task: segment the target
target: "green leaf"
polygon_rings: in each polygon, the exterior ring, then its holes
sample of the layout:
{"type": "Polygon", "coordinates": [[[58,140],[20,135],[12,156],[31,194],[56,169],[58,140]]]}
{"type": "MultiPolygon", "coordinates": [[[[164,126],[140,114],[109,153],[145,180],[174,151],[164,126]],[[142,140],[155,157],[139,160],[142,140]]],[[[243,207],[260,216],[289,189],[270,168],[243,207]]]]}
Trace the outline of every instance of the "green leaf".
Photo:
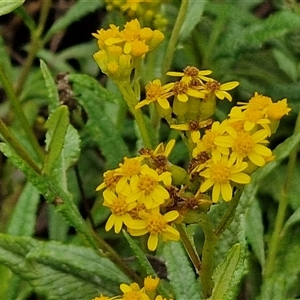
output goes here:
{"type": "Polygon", "coordinates": [[[43,60],[40,60],[40,67],[42,72],[43,78],[44,78],[48,93],[48,99],[49,103],[48,108],[49,106],[49,112],[51,113],[56,109],[59,107],[59,96],[57,91],[57,87],[52,75],[49,69],[46,64],[43,60]]]}
{"type": "Polygon", "coordinates": [[[20,6],[26,1],[24,0],[15,0],[11,1],[5,0],[0,0],[0,16],[3,15],[7,14],[11,12],[20,6]]]}
{"type": "Polygon", "coordinates": [[[191,32],[200,21],[203,13],[204,7],[207,1],[205,0],[203,1],[189,1],[188,6],[187,14],[185,18],[185,20],[182,26],[180,31],[179,38],[181,41],[187,39],[191,32]]]}
{"type": "Polygon", "coordinates": [[[49,145],[47,151],[48,151],[46,155],[43,169],[43,173],[49,175],[52,170],[55,163],[60,156],[63,146],[65,139],[66,132],[69,125],[69,114],[67,106],[60,106],[53,112],[47,121],[45,125],[48,130],[46,137],[47,143],[49,145]]]}
{"type": "Polygon", "coordinates": [[[7,233],[14,236],[29,236],[33,235],[35,231],[36,219],[36,215],[39,203],[40,195],[37,189],[29,182],[27,182],[20,196],[16,205],[8,228],[7,233]]]}
{"type": "Polygon", "coordinates": [[[244,273],[243,271],[243,267],[238,267],[240,263],[245,257],[242,256],[241,244],[235,244],[230,250],[227,255],[225,259],[215,270],[213,275],[213,279],[215,284],[210,300],[229,300],[233,299],[232,296],[232,291],[240,281],[241,278],[244,273]]]}
{"type": "Polygon", "coordinates": [[[190,262],[184,249],[180,242],[168,242],[164,244],[164,245],[162,254],[167,266],[168,274],[168,279],[170,280],[170,284],[175,295],[174,298],[180,300],[186,299],[193,300],[200,300],[201,298],[199,287],[199,284],[195,276],[195,273],[191,266],[190,262]]]}
{"type": "Polygon", "coordinates": [[[137,258],[144,272],[144,275],[151,275],[156,277],[157,276],[151,265],[145,255],[145,254],[139,247],[136,243],[124,229],[123,232],[123,233],[126,239],[137,258]]]}
{"type": "Polygon", "coordinates": [[[110,261],[106,258],[99,257],[92,249],[70,245],[66,245],[56,242],[41,242],[28,237],[11,237],[0,233],[0,262],[8,267],[14,272],[30,283],[37,293],[45,295],[50,300],[70,300],[77,299],[88,300],[102,293],[108,295],[113,295],[117,293],[119,284],[123,282],[129,283],[128,278],[110,261]]]}
{"type": "Polygon", "coordinates": [[[79,0],[59,19],[55,22],[49,30],[46,35],[46,40],[48,40],[56,33],[64,29],[65,29],[70,25],[76,21],[80,20],[83,17],[91,13],[104,6],[104,2],[100,0],[89,0],[88,2],[85,0],[79,0]]]}
{"type": "Polygon", "coordinates": [[[113,101],[115,96],[104,88],[93,78],[86,75],[70,74],[69,78],[72,85],[75,96],[78,101],[84,108],[88,115],[88,119],[86,127],[90,135],[99,147],[106,159],[107,168],[112,168],[117,166],[124,156],[128,155],[128,149],[120,133],[116,128],[110,117],[105,112],[104,101],[113,101]]]}
{"type": "Polygon", "coordinates": [[[246,212],[245,229],[247,239],[252,248],[262,267],[264,267],[265,262],[264,239],[264,227],[262,217],[262,212],[258,202],[256,198],[255,200],[246,212]]]}
{"type": "Polygon", "coordinates": [[[300,207],[294,211],[294,212],[289,218],[286,222],[282,230],[282,231],[281,235],[284,236],[287,230],[292,226],[300,222],[300,207]]]}

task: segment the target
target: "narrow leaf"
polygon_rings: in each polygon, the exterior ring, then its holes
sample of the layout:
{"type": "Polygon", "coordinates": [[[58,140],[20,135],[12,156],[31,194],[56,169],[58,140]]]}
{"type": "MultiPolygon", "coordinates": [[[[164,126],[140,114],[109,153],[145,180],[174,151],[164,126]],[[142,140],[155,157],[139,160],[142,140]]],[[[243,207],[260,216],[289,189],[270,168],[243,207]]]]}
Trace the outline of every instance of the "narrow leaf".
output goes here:
{"type": "Polygon", "coordinates": [[[36,218],[36,212],[37,212],[40,195],[37,189],[29,182],[27,182],[20,196],[16,205],[8,228],[7,233],[14,236],[31,236],[35,232],[36,218]]]}
{"type": "Polygon", "coordinates": [[[48,93],[48,99],[49,103],[48,105],[50,114],[56,109],[59,107],[59,96],[57,91],[57,87],[52,75],[49,69],[46,64],[43,60],[40,60],[40,67],[42,72],[43,78],[44,78],[48,93]]]}
{"type": "Polygon", "coordinates": [[[68,119],[69,114],[67,106],[60,106],[53,112],[49,118],[46,123],[46,127],[48,130],[46,138],[51,141],[46,143],[50,146],[48,146],[48,153],[46,154],[45,161],[43,169],[43,173],[49,175],[53,167],[60,155],[62,150],[65,138],[65,134],[66,134],[69,123],[69,117],[68,119]]]}
{"type": "Polygon", "coordinates": [[[15,1],[0,0],[0,16],[3,15],[7,14],[11,12],[20,6],[26,1],[24,0],[13,0],[15,1]]]}
{"type": "Polygon", "coordinates": [[[30,283],[37,293],[44,295],[50,300],[70,300],[77,299],[88,300],[99,295],[101,293],[108,295],[116,294],[120,283],[129,281],[127,277],[119,270],[106,258],[99,258],[92,249],[70,245],[65,245],[55,242],[41,242],[28,237],[11,237],[0,233],[0,262],[8,267],[14,272],[30,283]]]}
{"type": "Polygon", "coordinates": [[[177,242],[166,242],[163,248],[163,257],[166,263],[168,271],[168,278],[175,294],[175,299],[179,299],[200,300],[201,298],[200,294],[199,285],[196,279],[194,271],[191,266],[190,262],[184,249],[181,243],[177,242]]]}
{"type": "Polygon", "coordinates": [[[214,272],[213,277],[215,284],[210,300],[229,300],[233,298],[228,298],[227,292],[231,289],[232,284],[232,280],[237,269],[238,264],[241,258],[241,244],[235,244],[230,250],[227,255],[224,261],[218,266],[214,272]]]}

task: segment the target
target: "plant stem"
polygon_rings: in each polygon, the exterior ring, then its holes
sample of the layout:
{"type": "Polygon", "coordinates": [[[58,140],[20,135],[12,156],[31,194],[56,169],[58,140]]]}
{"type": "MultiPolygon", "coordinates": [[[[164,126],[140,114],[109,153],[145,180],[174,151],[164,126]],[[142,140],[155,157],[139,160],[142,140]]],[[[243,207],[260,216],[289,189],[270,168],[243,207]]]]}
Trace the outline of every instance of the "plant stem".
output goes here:
{"type": "Polygon", "coordinates": [[[196,270],[197,274],[199,274],[201,270],[201,264],[202,264],[200,259],[191,242],[186,232],[186,230],[182,224],[176,224],[176,227],[180,234],[181,241],[182,241],[187,252],[187,253],[191,260],[196,270]]]}
{"type": "Polygon", "coordinates": [[[0,66],[0,80],[15,113],[21,125],[27,136],[27,137],[36,153],[41,163],[44,159],[44,155],[32,130],[28,122],[24,113],[11,84],[5,74],[3,69],[1,65],[0,66]]]}
{"type": "Polygon", "coordinates": [[[222,235],[222,234],[228,227],[231,223],[233,221],[236,209],[238,205],[241,194],[242,194],[243,188],[239,188],[235,193],[233,198],[230,202],[230,205],[224,214],[215,232],[216,236],[219,237],[222,235]]]}
{"type": "Polygon", "coordinates": [[[182,26],[185,20],[187,10],[188,6],[188,0],[182,0],[180,8],[177,17],[176,21],[174,25],[170,39],[167,48],[165,56],[165,59],[162,68],[162,74],[161,81],[163,84],[166,80],[166,72],[170,69],[175,51],[176,49],[176,45],[179,38],[179,34],[182,26]]]}
{"type": "Polygon", "coordinates": [[[203,295],[205,299],[209,298],[211,296],[214,284],[212,277],[212,275],[214,264],[214,252],[218,241],[218,237],[214,231],[211,223],[207,215],[203,214],[201,219],[199,220],[199,224],[203,231],[205,236],[204,243],[202,251],[202,268],[200,273],[200,277],[203,295]]]}
{"type": "Polygon", "coordinates": [[[22,67],[20,75],[16,85],[15,91],[16,95],[19,95],[28,77],[29,71],[30,73],[35,58],[37,53],[44,45],[45,41],[42,41],[40,37],[42,35],[52,2],[52,0],[44,0],[41,2],[42,6],[40,11],[40,15],[39,22],[37,26],[31,33],[31,42],[29,46],[28,56],[27,57],[25,62],[22,67]]]}
{"type": "Polygon", "coordinates": [[[39,166],[36,163],[31,157],[25,149],[19,142],[18,140],[12,133],[0,118],[0,133],[3,137],[14,150],[27,165],[33,169],[36,173],[40,174],[41,171],[39,166]]]}
{"type": "MultiPolygon", "coordinates": [[[[298,149],[296,148],[290,153],[288,162],[287,166],[287,170],[285,179],[284,184],[281,191],[281,196],[279,202],[278,211],[276,217],[274,230],[271,239],[269,248],[269,252],[267,258],[264,273],[264,277],[267,278],[271,276],[273,272],[274,267],[278,250],[278,246],[280,242],[281,238],[280,234],[282,230],[288,204],[288,195],[291,187],[292,179],[293,178],[295,169],[298,149]]],[[[300,110],[299,110],[294,131],[294,135],[300,131],[300,110]]]]}
{"type": "Polygon", "coordinates": [[[135,118],[136,121],[139,128],[142,139],[145,147],[151,149],[153,148],[152,144],[146,124],[142,113],[140,109],[135,110],[135,106],[138,102],[138,100],[135,93],[131,87],[130,83],[126,82],[118,82],[117,85],[121,92],[131,112],[135,118]]]}

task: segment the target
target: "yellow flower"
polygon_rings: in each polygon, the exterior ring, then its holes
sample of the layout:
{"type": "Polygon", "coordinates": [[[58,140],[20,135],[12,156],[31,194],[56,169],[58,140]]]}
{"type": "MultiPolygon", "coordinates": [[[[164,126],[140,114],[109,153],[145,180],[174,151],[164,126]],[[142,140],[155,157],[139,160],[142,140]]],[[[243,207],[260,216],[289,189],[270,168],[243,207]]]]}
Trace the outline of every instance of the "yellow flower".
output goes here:
{"type": "Polygon", "coordinates": [[[148,210],[149,209],[157,207],[165,202],[165,200],[169,198],[169,194],[167,190],[162,186],[160,182],[163,182],[166,186],[170,186],[172,181],[170,172],[163,172],[162,174],[158,174],[156,170],[150,169],[148,165],[142,165],[141,170],[141,175],[135,177],[130,180],[130,188],[132,189],[132,193],[129,197],[130,201],[137,201],[144,204],[148,210]]]}
{"type": "Polygon", "coordinates": [[[120,299],[119,296],[111,297],[103,296],[101,293],[101,295],[92,299],[93,300],[115,300],[120,299]]]}
{"type": "Polygon", "coordinates": [[[120,287],[120,288],[123,293],[122,298],[120,299],[129,300],[150,300],[150,298],[142,291],[137,283],[133,283],[129,285],[125,284],[121,284],[120,287]]]}
{"type": "Polygon", "coordinates": [[[225,155],[229,155],[229,147],[224,147],[216,145],[215,140],[217,137],[223,135],[225,132],[226,126],[226,122],[223,121],[222,123],[218,122],[214,122],[211,129],[210,130],[206,130],[201,140],[198,140],[197,144],[194,150],[193,151],[193,157],[195,158],[200,154],[203,152],[206,152],[210,154],[215,157],[221,157],[221,154],[225,155]]]}
{"type": "Polygon", "coordinates": [[[287,98],[283,99],[282,100],[275,103],[271,103],[268,107],[267,114],[268,118],[272,120],[280,120],[284,115],[288,115],[288,114],[291,110],[292,109],[287,106],[287,98]]]}
{"type": "Polygon", "coordinates": [[[184,72],[175,72],[173,71],[167,72],[167,75],[172,76],[178,77],[182,77],[182,81],[188,84],[195,78],[198,78],[204,81],[212,80],[208,77],[206,77],[206,75],[210,75],[213,72],[210,70],[200,70],[193,66],[188,66],[182,71],[184,72]]]}
{"type": "Polygon", "coordinates": [[[168,224],[178,218],[179,214],[177,211],[170,211],[164,215],[161,215],[157,209],[151,211],[151,213],[143,212],[140,213],[140,218],[143,220],[136,220],[132,221],[128,229],[129,233],[133,236],[140,236],[145,234],[150,233],[147,244],[150,251],[154,251],[157,248],[159,236],[162,236],[164,242],[165,241],[170,240],[174,241],[178,241],[180,238],[179,232],[168,224]]]}
{"type": "Polygon", "coordinates": [[[147,276],[144,280],[144,288],[146,293],[151,292],[156,290],[160,280],[158,277],[154,278],[151,277],[153,276],[147,276]]]}
{"type": "Polygon", "coordinates": [[[230,126],[232,122],[241,121],[244,123],[243,128],[246,131],[250,131],[256,127],[258,125],[259,125],[263,128],[268,131],[268,136],[272,135],[271,134],[269,126],[270,122],[271,121],[266,118],[266,114],[261,110],[255,109],[250,107],[244,110],[244,111],[239,107],[234,106],[231,110],[229,114],[230,118],[228,122],[230,126]]]}
{"type": "Polygon", "coordinates": [[[100,191],[101,189],[106,188],[112,191],[114,191],[117,184],[121,177],[120,175],[116,174],[115,170],[107,170],[103,175],[103,180],[104,180],[96,189],[96,191],[100,191]]]}
{"type": "Polygon", "coordinates": [[[205,90],[208,92],[214,93],[217,98],[221,100],[222,100],[225,98],[230,101],[232,101],[232,97],[227,91],[233,89],[239,85],[239,82],[237,81],[233,81],[222,84],[221,85],[218,81],[210,79],[205,85],[205,90]]]}
{"type": "Polygon", "coordinates": [[[127,197],[123,195],[119,194],[117,197],[115,193],[109,192],[105,194],[104,195],[104,200],[103,205],[107,207],[111,210],[111,214],[106,223],[105,230],[108,231],[114,226],[114,230],[116,234],[120,232],[123,225],[124,223],[127,227],[132,220],[131,215],[130,217],[129,211],[133,209],[136,205],[136,203],[134,199],[130,199],[127,197]]]}
{"type": "Polygon", "coordinates": [[[265,139],[268,135],[268,130],[262,129],[257,131],[252,134],[247,131],[238,131],[233,130],[229,131],[229,135],[225,136],[220,136],[215,139],[215,144],[224,147],[228,146],[232,148],[232,152],[230,156],[229,162],[237,162],[237,164],[241,163],[246,157],[254,164],[258,166],[263,166],[265,163],[265,158],[272,156],[272,151],[268,148],[261,144],[266,144],[269,142],[265,139]]]}
{"type": "Polygon", "coordinates": [[[228,156],[223,155],[221,158],[215,158],[206,163],[205,169],[198,174],[206,179],[201,185],[199,190],[202,194],[212,187],[212,201],[216,203],[220,199],[220,194],[225,201],[230,201],[232,198],[232,194],[233,190],[232,187],[231,182],[242,184],[248,184],[251,180],[250,176],[241,172],[246,169],[248,165],[245,161],[239,164],[234,164],[228,160],[228,156]]]}
{"type": "Polygon", "coordinates": [[[181,102],[187,102],[189,96],[196,98],[203,99],[205,98],[205,93],[195,89],[191,88],[188,83],[185,82],[181,80],[174,83],[171,83],[168,85],[173,86],[173,93],[177,99],[181,102]]]}
{"type": "Polygon", "coordinates": [[[250,99],[248,103],[240,102],[238,102],[238,105],[242,105],[241,107],[242,109],[246,109],[251,108],[249,109],[259,110],[265,113],[269,105],[272,104],[272,99],[269,97],[262,95],[261,95],[256,92],[255,92],[253,97],[250,99]]]}
{"type": "Polygon", "coordinates": [[[157,102],[162,108],[167,109],[171,106],[170,105],[167,99],[169,97],[173,94],[169,92],[172,87],[173,86],[168,85],[162,86],[161,84],[161,80],[157,79],[152,82],[148,83],[145,88],[146,98],[140,102],[135,106],[135,109],[137,109],[154,102],[157,102]]]}

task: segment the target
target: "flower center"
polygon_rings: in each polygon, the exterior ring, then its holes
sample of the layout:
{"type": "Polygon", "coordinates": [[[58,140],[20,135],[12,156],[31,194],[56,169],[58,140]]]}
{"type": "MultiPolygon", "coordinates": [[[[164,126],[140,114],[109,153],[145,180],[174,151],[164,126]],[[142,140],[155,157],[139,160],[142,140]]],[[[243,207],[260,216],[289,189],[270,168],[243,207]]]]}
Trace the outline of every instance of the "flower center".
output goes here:
{"type": "Polygon", "coordinates": [[[195,67],[191,66],[187,66],[183,71],[186,76],[189,76],[194,77],[198,75],[199,74],[199,70],[195,67]]]}
{"type": "Polygon", "coordinates": [[[220,89],[220,85],[221,85],[219,82],[214,80],[215,81],[207,82],[206,85],[206,89],[209,91],[216,91],[220,89]]]}
{"type": "Polygon", "coordinates": [[[233,146],[233,150],[239,153],[240,155],[247,156],[247,154],[253,150],[254,143],[252,138],[250,134],[247,132],[239,132],[233,146]]]}
{"type": "Polygon", "coordinates": [[[110,206],[110,208],[113,214],[119,216],[124,215],[127,211],[127,204],[124,197],[120,196],[117,198],[116,198],[110,206]]]}
{"type": "Polygon", "coordinates": [[[194,120],[190,120],[192,121],[189,121],[188,126],[190,131],[195,131],[199,130],[199,125],[198,121],[194,120]]]}
{"type": "Polygon", "coordinates": [[[127,159],[125,158],[124,164],[122,164],[120,168],[121,168],[122,172],[124,175],[125,176],[132,176],[138,174],[139,174],[141,165],[140,162],[140,161],[133,159],[127,159]]]}
{"type": "Polygon", "coordinates": [[[127,300],[140,300],[144,299],[141,297],[143,296],[141,292],[139,291],[129,291],[131,292],[126,292],[122,297],[122,299],[127,300]]]}
{"type": "Polygon", "coordinates": [[[145,194],[148,195],[151,193],[157,184],[157,182],[152,176],[145,174],[146,175],[141,175],[139,179],[138,187],[142,192],[143,190],[145,194]]]}
{"type": "Polygon", "coordinates": [[[216,132],[212,131],[206,131],[204,136],[202,140],[204,144],[206,149],[211,150],[216,148],[216,145],[214,144],[215,138],[219,135],[216,132]]]}
{"type": "Polygon", "coordinates": [[[121,177],[122,176],[117,175],[113,172],[108,172],[110,173],[106,173],[104,177],[104,181],[107,187],[110,188],[115,187],[121,177]]]}
{"type": "Polygon", "coordinates": [[[176,82],[174,86],[173,91],[175,94],[176,95],[180,94],[184,94],[186,93],[188,89],[188,85],[185,83],[181,81],[180,82],[176,82]]]}
{"type": "Polygon", "coordinates": [[[163,88],[159,85],[154,83],[150,83],[145,86],[146,93],[146,98],[150,100],[155,100],[163,94],[164,92],[163,88]]]}
{"type": "Polygon", "coordinates": [[[210,169],[211,180],[216,183],[222,184],[225,183],[229,182],[230,170],[229,168],[220,162],[217,163],[212,165],[210,169]]]}
{"type": "Polygon", "coordinates": [[[245,116],[246,120],[248,120],[255,123],[256,122],[259,120],[261,120],[263,117],[263,112],[260,110],[249,109],[245,110],[245,116]]]}
{"type": "Polygon", "coordinates": [[[162,215],[158,214],[154,215],[149,216],[147,227],[147,231],[150,233],[154,234],[158,234],[164,232],[165,228],[166,228],[166,224],[165,220],[164,220],[162,215]]]}

